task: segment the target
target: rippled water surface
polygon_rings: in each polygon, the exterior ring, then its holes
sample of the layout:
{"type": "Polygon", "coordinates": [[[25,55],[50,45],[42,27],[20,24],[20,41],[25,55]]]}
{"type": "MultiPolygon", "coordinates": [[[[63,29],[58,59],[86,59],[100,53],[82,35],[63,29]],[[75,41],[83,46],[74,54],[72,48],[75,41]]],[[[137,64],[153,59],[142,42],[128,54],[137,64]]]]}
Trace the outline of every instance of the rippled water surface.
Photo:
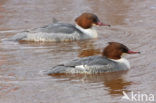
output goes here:
{"type": "Polygon", "coordinates": [[[101,21],[112,25],[112,27],[97,27],[99,34],[99,38],[97,39],[81,41],[61,43],[51,43],[15,42],[1,41],[0,44],[0,103],[132,103],[132,101],[122,100],[121,97],[123,96],[122,91],[124,91],[129,95],[131,95],[131,91],[155,95],[155,103],[156,101],[156,62],[156,1],[154,0],[89,0],[0,0],[0,40],[14,35],[22,30],[34,28],[42,26],[51,23],[53,17],[54,17],[63,22],[74,23],[74,18],[78,16],[83,12],[91,12],[97,14],[101,21]],[[68,61],[72,59],[77,58],[94,55],[99,55],[109,41],[115,41],[123,43],[135,51],[141,51],[141,55],[127,55],[126,58],[131,62],[131,68],[129,71],[125,71],[112,73],[108,73],[97,75],[56,75],[52,76],[42,75],[41,71],[50,69],[58,63],[68,61]]]}

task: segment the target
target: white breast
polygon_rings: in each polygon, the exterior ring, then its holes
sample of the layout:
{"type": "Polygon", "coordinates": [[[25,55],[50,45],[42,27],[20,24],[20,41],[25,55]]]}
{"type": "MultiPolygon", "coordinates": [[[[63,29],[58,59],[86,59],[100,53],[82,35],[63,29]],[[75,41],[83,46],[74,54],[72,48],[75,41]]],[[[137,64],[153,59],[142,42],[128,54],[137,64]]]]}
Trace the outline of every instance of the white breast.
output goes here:
{"type": "Polygon", "coordinates": [[[84,29],[76,24],[76,28],[78,29],[85,34],[91,38],[97,38],[97,32],[93,27],[88,29],[84,29]]]}
{"type": "Polygon", "coordinates": [[[130,64],[128,60],[124,58],[122,58],[117,60],[111,59],[112,60],[118,63],[122,66],[127,67],[125,68],[130,69],[130,64]]]}

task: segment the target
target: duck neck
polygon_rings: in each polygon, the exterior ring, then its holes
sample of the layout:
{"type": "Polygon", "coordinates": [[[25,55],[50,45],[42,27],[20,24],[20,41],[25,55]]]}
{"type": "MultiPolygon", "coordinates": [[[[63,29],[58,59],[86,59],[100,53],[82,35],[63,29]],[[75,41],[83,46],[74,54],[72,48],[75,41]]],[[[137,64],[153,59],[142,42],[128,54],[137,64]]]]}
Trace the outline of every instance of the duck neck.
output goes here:
{"type": "Polygon", "coordinates": [[[75,24],[75,27],[82,32],[91,38],[97,38],[97,32],[93,27],[86,29],[83,28],[77,24],[75,24]]]}

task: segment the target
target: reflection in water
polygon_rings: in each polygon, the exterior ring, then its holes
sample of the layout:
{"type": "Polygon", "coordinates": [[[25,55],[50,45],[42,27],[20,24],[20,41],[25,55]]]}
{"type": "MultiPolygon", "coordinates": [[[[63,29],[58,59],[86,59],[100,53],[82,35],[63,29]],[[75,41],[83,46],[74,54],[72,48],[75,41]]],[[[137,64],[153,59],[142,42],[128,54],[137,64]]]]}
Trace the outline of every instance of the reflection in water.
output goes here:
{"type": "Polygon", "coordinates": [[[119,96],[117,95],[123,95],[122,91],[123,93],[123,90],[127,92],[129,91],[125,89],[127,88],[126,87],[130,86],[132,83],[132,82],[125,81],[123,78],[117,78],[119,79],[114,79],[110,81],[104,82],[104,85],[110,89],[108,90],[110,94],[111,95],[115,96],[113,95],[117,96],[115,95],[119,96]]]}
{"type": "Polygon", "coordinates": [[[90,49],[86,49],[85,51],[85,49],[79,52],[78,58],[79,57],[86,57],[96,55],[101,53],[100,50],[101,49],[96,49],[92,48],[90,49]]]}
{"type": "Polygon", "coordinates": [[[94,47],[96,46],[94,46],[95,40],[86,40],[82,42],[77,42],[77,44],[80,48],[78,51],[79,55],[78,53],[78,57],[86,57],[96,55],[101,53],[101,50],[94,47]]]}
{"type": "MultiPolygon", "coordinates": [[[[53,49],[52,49],[51,53],[58,53],[58,50],[60,54],[60,51],[67,52],[74,52],[74,51],[78,52],[78,57],[86,57],[96,55],[101,55],[101,48],[99,48],[95,47],[95,44],[94,44],[96,40],[92,39],[94,40],[89,39],[91,40],[78,41],[70,42],[57,43],[53,42],[39,42],[23,41],[18,42],[23,45],[27,45],[35,47],[37,46],[41,47],[39,46],[45,46],[47,47],[52,46],[57,48],[53,49]]],[[[70,58],[73,59],[75,58],[70,58]]]]}
{"type": "Polygon", "coordinates": [[[123,95],[122,92],[123,90],[127,92],[129,92],[126,89],[126,87],[130,86],[132,83],[131,81],[127,81],[124,79],[124,75],[128,74],[127,73],[127,71],[121,71],[117,72],[108,73],[98,74],[53,74],[49,75],[53,77],[53,78],[62,79],[59,81],[76,81],[74,80],[82,81],[88,83],[97,83],[97,85],[100,83],[104,84],[103,85],[103,87],[107,87],[107,89],[106,89],[110,95],[115,96],[123,95]]]}

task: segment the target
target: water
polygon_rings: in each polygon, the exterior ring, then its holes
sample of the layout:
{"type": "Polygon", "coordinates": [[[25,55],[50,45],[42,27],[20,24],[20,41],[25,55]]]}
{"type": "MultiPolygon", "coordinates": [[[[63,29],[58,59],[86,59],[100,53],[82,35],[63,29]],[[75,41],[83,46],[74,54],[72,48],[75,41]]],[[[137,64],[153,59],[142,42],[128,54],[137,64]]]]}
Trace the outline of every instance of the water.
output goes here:
{"type": "Polygon", "coordinates": [[[131,103],[131,101],[121,100],[122,95],[123,97],[122,91],[125,91],[129,96],[131,91],[155,95],[155,102],[156,100],[156,83],[155,81],[156,77],[155,73],[156,63],[155,65],[156,57],[156,37],[155,30],[156,24],[155,20],[156,14],[156,0],[100,0],[96,1],[84,0],[63,0],[65,1],[57,0],[0,0],[0,40],[14,35],[23,30],[39,27],[51,23],[53,17],[64,22],[73,23],[75,18],[83,12],[91,12],[97,14],[101,21],[112,25],[112,28],[106,27],[97,28],[99,35],[99,39],[61,43],[47,43],[39,42],[41,43],[25,42],[11,42],[1,41],[0,44],[0,103],[86,103],[131,103]],[[94,55],[99,55],[109,41],[115,41],[123,43],[133,50],[142,52],[138,55],[127,55],[126,58],[131,62],[131,69],[128,71],[102,74],[98,75],[57,75],[49,76],[41,74],[41,71],[50,69],[57,64],[76,58],[94,55]]]}

